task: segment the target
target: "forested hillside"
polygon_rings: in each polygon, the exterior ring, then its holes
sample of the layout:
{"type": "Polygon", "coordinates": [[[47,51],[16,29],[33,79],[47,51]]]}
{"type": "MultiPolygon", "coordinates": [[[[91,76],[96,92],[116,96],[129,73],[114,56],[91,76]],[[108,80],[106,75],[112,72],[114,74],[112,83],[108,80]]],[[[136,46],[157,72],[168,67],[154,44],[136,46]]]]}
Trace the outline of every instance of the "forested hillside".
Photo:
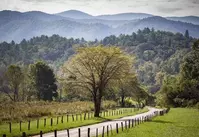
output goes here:
{"type": "Polygon", "coordinates": [[[3,35],[0,35],[0,42],[7,41],[5,42],[10,42],[13,40],[17,43],[24,39],[29,39],[33,37],[44,35],[49,36],[56,34],[63,37],[84,38],[85,40],[89,40],[93,41],[96,39],[102,40],[104,38],[108,36],[113,35],[119,36],[121,34],[131,34],[138,31],[139,29],[143,29],[147,27],[151,29],[153,28],[157,30],[168,31],[175,33],[183,33],[188,29],[191,37],[199,38],[199,34],[198,33],[199,29],[199,25],[196,23],[199,17],[194,17],[194,20],[190,20],[190,22],[186,20],[180,20],[180,17],[177,21],[172,18],[166,18],[158,16],[154,16],[149,14],[135,13],[128,13],[109,15],[96,16],[92,16],[82,12],[71,10],[73,11],[68,11],[58,14],[48,14],[43,12],[35,11],[28,12],[6,11],[0,11],[0,33],[3,35]]]}
{"type": "Polygon", "coordinates": [[[139,30],[138,32],[131,35],[121,35],[117,37],[113,35],[105,38],[100,41],[97,40],[88,42],[83,39],[76,39],[70,38],[70,39],[54,35],[50,37],[46,36],[35,37],[29,40],[24,40],[17,44],[13,41],[10,43],[5,43],[7,42],[0,43],[0,60],[2,70],[11,64],[16,64],[20,65],[25,66],[39,60],[43,60],[49,64],[56,72],[65,60],[66,61],[70,56],[74,54],[74,50],[78,47],[83,46],[102,44],[106,46],[110,45],[114,45],[119,46],[127,52],[131,54],[135,54],[137,59],[135,66],[139,81],[146,86],[150,88],[151,92],[156,92],[159,88],[163,79],[164,75],[168,74],[173,75],[178,74],[180,69],[180,65],[185,54],[186,54],[191,50],[191,46],[195,40],[195,39],[189,36],[189,32],[187,31],[183,34],[177,33],[175,34],[170,32],[160,31],[156,31],[153,29],[146,28],[143,30],[139,30]]]}

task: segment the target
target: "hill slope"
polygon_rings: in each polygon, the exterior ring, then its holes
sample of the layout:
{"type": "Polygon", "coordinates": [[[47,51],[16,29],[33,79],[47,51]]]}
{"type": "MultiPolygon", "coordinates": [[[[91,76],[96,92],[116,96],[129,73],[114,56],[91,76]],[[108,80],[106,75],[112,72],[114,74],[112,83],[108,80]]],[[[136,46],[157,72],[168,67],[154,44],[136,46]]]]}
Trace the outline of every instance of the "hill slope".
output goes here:
{"type": "Polygon", "coordinates": [[[183,33],[187,30],[189,30],[190,36],[194,37],[199,38],[199,25],[194,25],[194,24],[177,21],[173,21],[162,17],[153,16],[148,14],[135,14],[129,13],[123,14],[109,15],[99,16],[95,17],[82,12],[72,10],[67,12],[68,16],[70,12],[70,16],[64,17],[59,15],[49,14],[37,11],[25,12],[24,13],[12,11],[0,11],[0,35],[0,42],[5,41],[10,41],[15,40],[13,41],[19,42],[23,39],[30,39],[31,37],[45,35],[50,36],[54,34],[57,34],[61,36],[68,37],[80,38],[84,37],[87,40],[102,39],[107,36],[111,35],[130,34],[140,29],[144,29],[146,27],[153,28],[157,30],[163,30],[170,31],[175,33],[178,32],[183,33]],[[89,19],[74,19],[79,17],[85,18],[89,19]]]}
{"type": "Polygon", "coordinates": [[[110,20],[130,20],[141,19],[151,17],[154,15],[142,13],[122,13],[121,14],[107,15],[103,15],[97,16],[95,17],[99,19],[110,20]]]}
{"type": "Polygon", "coordinates": [[[55,14],[57,15],[69,18],[78,19],[89,19],[93,18],[93,16],[83,12],[76,10],[71,10],[67,11],[55,14]]]}
{"type": "Polygon", "coordinates": [[[190,35],[194,37],[199,38],[199,25],[195,25],[188,23],[181,22],[177,21],[174,21],[168,20],[162,17],[154,16],[155,17],[150,17],[133,23],[129,23],[119,27],[118,29],[117,27],[115,34],[122,34],[120,33],[128,34],[132,34],[130,33],[135,32],[140,29],[142,29],[141,30],[147,27],[150,28],[154,28],[156,30],[170,31],[171,32],[178,33],[176,32],[182,33],[184,34],[186,30],[189,30],[190,35]]]}
{"type": "Polygon", "coordinates": [[[190,23],[197,25],[199,25],[199,17],[193,16],[188,16],[184,17],[170,17],[166,18],[174,21],[179,21],[183,22],[190,23]]]}

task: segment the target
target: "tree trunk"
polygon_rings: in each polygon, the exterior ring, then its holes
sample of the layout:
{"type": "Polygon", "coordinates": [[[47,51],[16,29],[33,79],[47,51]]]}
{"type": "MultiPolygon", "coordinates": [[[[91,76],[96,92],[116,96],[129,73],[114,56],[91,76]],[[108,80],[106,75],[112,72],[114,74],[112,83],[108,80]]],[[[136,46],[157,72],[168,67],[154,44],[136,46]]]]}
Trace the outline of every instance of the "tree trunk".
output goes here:
{"type": "Polygon", "coordinates": [[[15,86],[14,91],[14,101],[18,101],[18,88],[19,87],[15,86]]]}
{"type": "Polygon", "coordinates": [[[101,102],[102,96],[100,91],[98,91],[99,93],[98,95],[96,91],[96,94],[94,96],[94,100],[93,98],[94,102],[94,115],[95,117],[99,117],[100,116],[99,113],[100,115],[101,106],[101,102]]]}
{"type": "Polygon", "coordinates": [[[101,106],[101,100],[99,98],[97,99],[96,100],[94,103],[95,108],[93,109],[95,109],[94,114],[95,117],[99,117],[101,106]]]}
{"type": "Polygon", "coordinates": [[[121,107],[125,107],[125,98],[124,94],[122,94],[121,99],[121,107]]]}

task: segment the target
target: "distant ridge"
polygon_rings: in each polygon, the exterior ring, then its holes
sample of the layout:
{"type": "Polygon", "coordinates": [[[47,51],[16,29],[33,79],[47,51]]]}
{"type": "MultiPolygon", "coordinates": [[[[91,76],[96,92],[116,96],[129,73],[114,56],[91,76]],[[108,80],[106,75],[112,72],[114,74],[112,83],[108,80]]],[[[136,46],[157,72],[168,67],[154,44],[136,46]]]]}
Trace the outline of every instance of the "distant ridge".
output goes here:
{"type": "Polygon", "coordinates": [[[174,20],[174,21],[178,21],[190,23],[197,25],[199,25],[199,17],[195,16],[186,16],[184,17],[167,17],[167,19],[174,20]]]}
{"type": "Polygon", "coordinates": [[[158,16],[154,16],[150,14],[140,13],[126,13],[111,15],[93,16],[83,12],[75,10],[72,10],[56,14],[50,14],[38,11],[23,12],[11,11],[5,10],[7,11],[0,11],[0,42],[5,41],[13,41],[19,42],[23,39],[29,39],[35,36],[47,35],[50,36],[54,34],[57,34],[64,37],[82,38],[82,37],[88,40],[102,39],[107,36],[111,35],[130,34],[140,29],[147,28],[145,27],[152,28],[156,30],[161,30],[170,31],[176,33],[180,33],[184,34],[187,29],[191,37],[199,38],[199,25],[197,25],[198,17],[193,16],[187,17],[169,17],[167,18],[158,16]]]}
{"type": "Polygon", "coordinates": [[[69,11],[65,11],[60,13],[55,14],[57,15],[70,18],[77,19],[95,19],[110,20],[130,20],[141,19],[153,16],[154,15],[143,13],[124,13],[105,15],[94,16],[81,11],[75,10],[67,10],[69,11]]]}
{"type": "Polygon", "coordinates": [[[146,18],[151,17],[154,15],[143,13],[121,13],[119,14],[107,15],[103,15],[97,16],[95,17],[99,19],[110,20],[134,20],[146,18]]]}
{"type": "Polygon", "coordinates": [[[93,16],[81,11],[75,10],[67,10],[69,11],[65,11],[60,13],[55,14],[57,15],[69,18],[78,19],[89,19],[93,18],[93,16]]]}

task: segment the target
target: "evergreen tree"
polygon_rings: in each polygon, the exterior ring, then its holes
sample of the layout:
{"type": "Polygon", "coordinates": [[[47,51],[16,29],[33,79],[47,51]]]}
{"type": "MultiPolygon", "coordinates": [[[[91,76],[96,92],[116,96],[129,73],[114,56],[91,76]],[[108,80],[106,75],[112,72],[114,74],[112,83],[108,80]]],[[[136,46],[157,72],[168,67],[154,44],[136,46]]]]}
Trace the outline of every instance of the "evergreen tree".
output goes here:
{"type": "Polygon", "coordinates": [[[13,101],[19,101],[19,87],[22,82],[23,78],[23,74],[20,67],[15,65],[10,65],[7,70],[5,75],[6,75],[5,79],[7,79],[8,85],[10,89],[10,92],[12,94],[13,93],[13,99],[11,96],[12,96],[11,94],[10,96],[8,92],[7,94],[9,95],[10,99],[11,97],[13,101]]]}
{"type": "Polygon", "coordinates": [[[186,29],[184,37],[185,36],[187,38],[191,37],[189,35],[189,31],[187,30],[186,29]]]}
{"type": "Polygon", "coordinates": [[[49,66],[42,62],[38,62],[30,66],[30,77],[35,88],[37,92],[37,96],[39,100],[52,101],[53,99],[53,97],[57,97],[57,90],[56,79],[52,69],[49,66]]]}

